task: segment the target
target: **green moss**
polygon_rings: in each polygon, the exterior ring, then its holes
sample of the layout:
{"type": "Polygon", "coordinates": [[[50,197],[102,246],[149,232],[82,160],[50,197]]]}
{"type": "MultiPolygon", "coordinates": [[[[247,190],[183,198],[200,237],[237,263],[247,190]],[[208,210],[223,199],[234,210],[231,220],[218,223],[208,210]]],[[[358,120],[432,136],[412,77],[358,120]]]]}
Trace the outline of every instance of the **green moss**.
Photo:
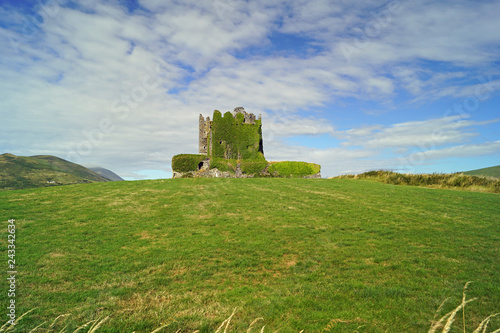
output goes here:
{"type": "Polygon", "coordinates": [[[321,166],[317,164],[304,162],[286,161],[282,162],[276,162],[271,164],[268,169],[269,173],[282,177],[302,177],[319,173],[321,169],[321,166]]]}
{"type": "Polygon", "coordinates": [[[199,165],[206,157],[205,155],[191,154],[182,154],[172,157],[172,170],[176,172],[182,172],[197,171],[199,165]]]}

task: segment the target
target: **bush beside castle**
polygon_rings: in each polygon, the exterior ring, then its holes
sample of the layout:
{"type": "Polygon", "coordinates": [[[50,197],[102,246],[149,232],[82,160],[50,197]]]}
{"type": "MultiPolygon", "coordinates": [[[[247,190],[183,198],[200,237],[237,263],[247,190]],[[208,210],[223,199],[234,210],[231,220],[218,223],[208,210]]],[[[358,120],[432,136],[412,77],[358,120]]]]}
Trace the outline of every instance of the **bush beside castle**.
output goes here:
{"type": "Polygon", "coordinates": [[[261,115],[257,119],[253,113],[248,113],[241,107],[236,107],[232,113],[228,111],[224,115],[218,110],[214,110],[213,120],[200,114],[199,121],[199,154],[182,154],[174,156],[172,160],[173,178],[202,177],[243,178],[256,177],[284,177],[321,178],[320,172],[321,166],[313,163],[289,161],[281,162],[269,162],[265,160],[263,149],[262,128],[261,115]]]}

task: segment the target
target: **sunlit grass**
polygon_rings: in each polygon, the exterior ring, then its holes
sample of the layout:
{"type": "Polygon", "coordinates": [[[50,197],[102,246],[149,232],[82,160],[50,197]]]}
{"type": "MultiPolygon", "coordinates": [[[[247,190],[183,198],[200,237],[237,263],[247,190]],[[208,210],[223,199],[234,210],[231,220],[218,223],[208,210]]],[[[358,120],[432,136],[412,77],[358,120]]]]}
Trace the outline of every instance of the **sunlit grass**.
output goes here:
{"type": "MultiPolygon", "coordinates": [[[[446,297],[462,297],[458,292],[467,281],[474,280],[469,292],[482,301],[467,308],[466,332],[473,332],[486,317],[495,312],[500,301],[499,222],[500,200],[497,194],[442,190],[390,185],[365,180],[247,179],[177,179],[171,180],[107,183],[25,190],[0,193],[0,213],[7,219],[16,218],[16,262],[19,273],[17,302],[19,314],[38,307],[18,324],[18,332],[28,332],[43,323],[41,333],[61,314],[70,314],[58,328],[72,333],[83,324],[109,317],[98,332],[150,332],[168,323],[165,332],[214,332],[238,308],[227,328],[233,332],[246,332],[257,317],[251,331],[288,332],[319,332],[328,327],[330,332],[426,332],[431,324],[432,315],[446,297]]],[[[450,332],[461,332],[464,320],[457,317],[450,332]]],[[[446,314],[456,308],[448,301],[441,309],[446,314]]],[[[0,249],[6,252],[7,237],[0,237],[0,249]]],[[[0,304],[6,304],[7,294],[0,291],[0,304]]],[[[3,280],[0,290],[7,290],[3,280]]]]}

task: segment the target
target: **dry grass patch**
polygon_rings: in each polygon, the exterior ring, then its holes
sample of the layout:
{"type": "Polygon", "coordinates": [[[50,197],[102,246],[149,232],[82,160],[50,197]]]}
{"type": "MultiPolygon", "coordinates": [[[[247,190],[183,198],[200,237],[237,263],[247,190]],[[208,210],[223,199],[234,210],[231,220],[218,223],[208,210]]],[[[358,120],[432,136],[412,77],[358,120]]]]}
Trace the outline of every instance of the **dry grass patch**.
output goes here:
{"type": "Polygon", "coordinates": [[[147,231],[145,230],[141,232],[138,236],[140,236],[140,239],[144,240],[147,239],[155,239],[156,237],[157,236],[153,236],[147,231]]]}
{"type": "MultiPolygon", "coordinates": [[[[212,302],[209,306],[200,306],[201,301],[199,295],[191,293],[187,296],[193,300],[199,299],[192,307],[176,310],[174,314],[166,319],[161,317],[165,306],[172,307],[178,296],[148,292],[143,294],[135,294],[123,305],[124,309],[117,311],[118,315],[122,314],[138,320],[146,312],[150,312],[152,308],[156,309],[155,314],[156,318],[164,323],[150,333],[165,332],[168,327],[182,318],[192,316],[214,320],[218,320],[230,311],[216,302],[212,302]]],[[[437,319],[439,313],[448,299],[441,304],[436,313],[427,333],[447,333],[451,331],[458,316],[462,315],[463,325],[463,332],[467,333],[466,326],[466,317],[465,306],[477,299],[467,299],[466,290],[470,282],[464,285],[462,301],[456,308],[437,319]]],[[[356,326],[353,332],[364,332],[362,328],[369,329],[371,325],[368,320],[357,317],[353,319],[345,319],[337,318],[331,319],[321,332],[341,331],[356,326]]],[[[29,333],[43,332],[48,333],[71,333],[67,330],[68,324],[60,330],[60,326],[64,325],[70,314],[59,315],[51,324],[45,322],[30,330],[29,333]]],[[[78,327],[73,333],[81,332],[92,333],[98,332],[103,325],[113,321],[109,316],[102,318],[102,316],[78,327]]],[[[500,316],[500,312],[489,316],[482,320],[472,333],[500,333],[500,328],[488,331],[488,327],[494,318],[500,316]]],[[[231,325],[235,320],[238,308],[235,308],[229,316],[216,328],[215,333],[232,333],[231,325]]],[[[265,319],[260,317],[253,320],[245,331],[249,333],[256,329],[262,333],[266,332],[266,326],[261,322],[265,319]]],[[[16,325],[35,308],[18,317],[14,324],[7,323],[0,327],[0,333],[14,332],[16,325]]],[[[196,328],[185,327],[175,331],[176,333],[185,332],[200,333],[196,328]]],[[[203,325],[203,320],[189,323],[194,327],[203,325]]],[[[462,331],[457,327],[452,331],[462,331]]],[[[298,333],[304,333],[303,329],[298,333]]]]}
{"type": "Polygon", "coordinates": [[[298,260],[298,256],[294,254],[285,254],[280,261],[280,266],[284,268],[289,268],[294,266],[297,265],[298,260]]]}

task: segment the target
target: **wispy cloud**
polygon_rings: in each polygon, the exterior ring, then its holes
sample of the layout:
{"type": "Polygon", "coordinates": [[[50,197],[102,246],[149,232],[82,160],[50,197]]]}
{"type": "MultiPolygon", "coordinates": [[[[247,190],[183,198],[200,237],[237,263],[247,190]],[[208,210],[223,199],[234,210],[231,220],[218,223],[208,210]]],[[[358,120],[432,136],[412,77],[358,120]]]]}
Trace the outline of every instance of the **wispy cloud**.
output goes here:
{"type": "Polygon", "coordinates": [[[455,144],[463,142],[478,135],[479,134],[473,131],[476,127],[494,123],[500,121],[500,119],[479,122],[477,121],[464,120],[462,116],[451,116],[447,117],[422,121],[413,121],[395,124],[388,126],[375,126],[349,130],[337,133],[339,137],[347,140],[341,144],[344,146],[361,146],[372,149],[397,148],[424,147],[435,147],[447,144],[455,144]]]}
{"type": "Polygon", "coordinates": [[[432,160],[452,158],[471,158],[486,155],[496,155],[500,154],[500,141],[495,141],[493,142],[486,142],[478,144],[461,145],[442,149],[434,149],[416,153],[410,155],[408,159],[421,160],[432,160]]]}

